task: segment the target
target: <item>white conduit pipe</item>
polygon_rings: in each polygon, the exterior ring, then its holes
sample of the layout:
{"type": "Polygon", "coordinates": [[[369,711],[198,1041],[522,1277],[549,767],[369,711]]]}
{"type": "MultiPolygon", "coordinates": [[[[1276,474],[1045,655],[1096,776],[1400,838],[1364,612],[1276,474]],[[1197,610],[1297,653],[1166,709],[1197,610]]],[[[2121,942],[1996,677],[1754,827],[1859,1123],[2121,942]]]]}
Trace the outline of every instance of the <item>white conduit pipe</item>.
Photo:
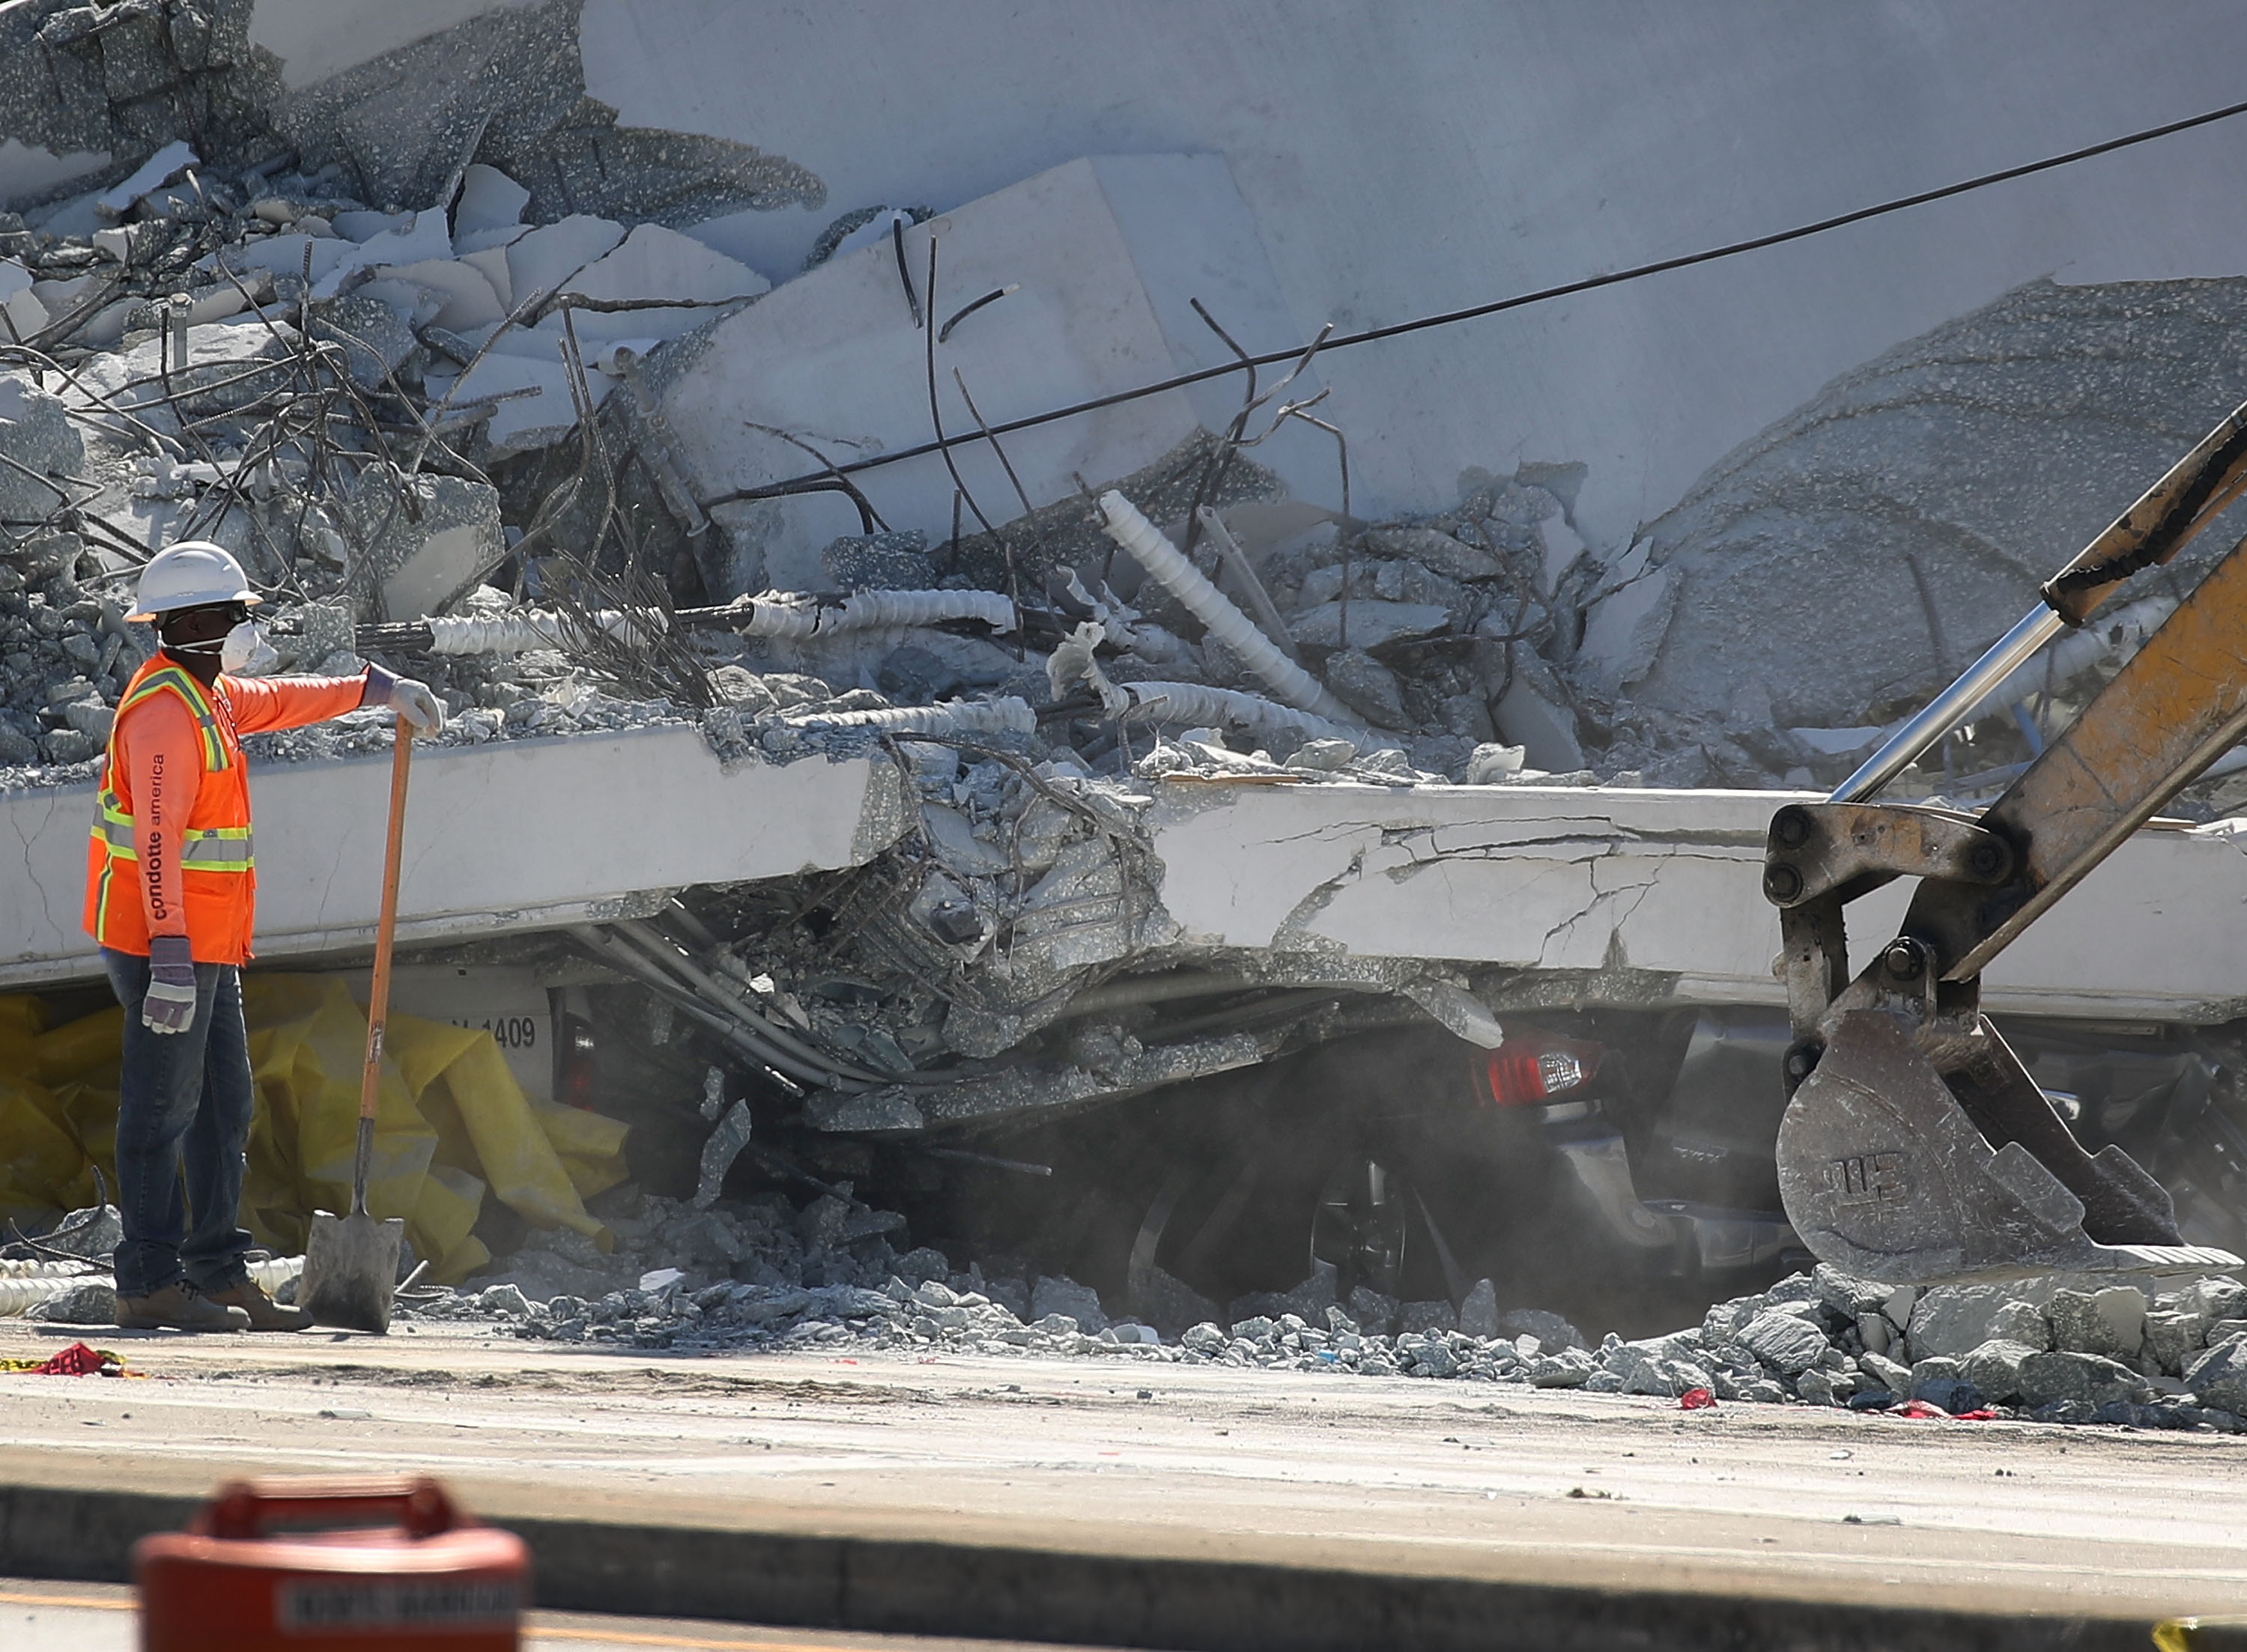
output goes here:
{"type": "Polygon", "coordinates": [[[90,1274],[64,1278],[0,1280],[0,1317],[20,1317],[33,1307],[85,1282],[111,1283],[107,1275],[90,1274]]]}
{"type": "Polygon", "coordinates": [[[1128,718],[1192,726],[1230,726],[1266,732],[1284,728],[1299,731],[1311,737],[1343,740],[1362,749],[1397,744],[1393,737],[1379,737],[1357,726],[1335,722],[1315,713],[1242,692],[1185,682],[1144,680],[1115,686],[1131,704],[1122,714],[1128,718]]]}
{"type": "Polygon", "coordinates": [[[1342,726],[1339,736],[1362,741],[1365,734],[1353,713],[1310,673],[1293,661],[1204,576],[1119,492],[1110,489],[1097,501],[1106,519],[1105,531],[1193,614],[1218,638],[1287,704],[1342,726]]]}
{"type": "Polygon", "coordinates": [[[1014,604],[1004,594],[983,590],[873,590],[859,591],[837,601],[804,594],[775,593],[751,600],[745,617],[729,626],[744,637],[790,640],[853,630],[927,626],[954,620],[978,620],[1001,632],[1014,630],[1017,619],[1014,604]]]}
{"type": "MultiPolygon", "coordinates": [[[[43,1303],[87,1284],[98,1284],[113,1288],[113,1277],[106,1272],[74,1272],[65,1262],[1,1263],[8,1271],[0,1276],[0,1317],[20,1317],[43,1303]],[[46,1270],[28,1273],[25,1269],[46,1270]]],[[[247,1267],[252,1280],[270,1294],[303,1273],[303,1256],[250,1262],[247,1267]]]]}
{"type": "Polygon", "coordinates": [[[851,629],[925,625],[960,619],[979,620],[1002,632],[1014,630],[1017,618],[1014,603],[1003,593],[977,590],[925,591],[870,590],[851,594],[842,604],[840,629],[851,629]]]}
{"type": "Polygon", "coordinates": [[[2076,675],[2115,654],[2134,652],[2173,612],[2177,604],[2167,596],[2152,596],[2113,613],[2095,613],[2079,629],[2052,642],[2041,654],[2024,662],[1959,720],[1964,724],[2003,713],[2051,684],[2056,687],[2068,684],[2076,675]]]}
{"type": "Polygon", "coordinates": [[[953,700],[935,705],[809,714],[780,719],[782,726],[799,730],[864,729],[898,734],[991,733],[1035,734],[1036,715],[1028,702],[1016,695],[985,700],[953,700]]]}
{"type": "MultiPolygon", "coordinates": [[[[925,626],[957,620],[977,620],[1001,632],[1013,631],[1018,621],[1014,604],[1002,593],[974,590],[865,590],[837,600],[796,593],[776,593],[741,604],[741,617],[730,622],[729,628],[748,638],[796,640],[849,631],[925,626]]],[[[531,608],[489,617],[430,617],[431,652],[441,655],[492,655],[572,648],[575,630],[561,614],[531,608]]],[[[604,610],[593,616],[605,632],[632,641],[645,634],[641,618],[604,610]]]]}
{"type": "Polygon", "coordinates": [[[44,1280],[75,1276],[90,1269],[94,1272],[103,1271],[101,1263],[90,1260],[82,1266],[69,1261],[42,1259],[0,1259],[0,1280],[24,1279],[44,1280]]]}

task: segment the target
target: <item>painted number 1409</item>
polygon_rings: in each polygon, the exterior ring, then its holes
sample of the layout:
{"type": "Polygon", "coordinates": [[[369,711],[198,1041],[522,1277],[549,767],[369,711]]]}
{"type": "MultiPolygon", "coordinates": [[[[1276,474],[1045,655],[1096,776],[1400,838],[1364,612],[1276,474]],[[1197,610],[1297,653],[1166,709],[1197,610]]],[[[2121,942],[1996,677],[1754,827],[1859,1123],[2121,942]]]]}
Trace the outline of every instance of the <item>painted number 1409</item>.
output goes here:
{"type": "Polygon", "coordinates": [[[528,1016],[488,1017],[477,1021],[456,1019],[454,1024],[466,1027],[478,1028],[491,1033],[496,1043],[503,1049],[533,1049],[537,1044],[537,1024],[535,1018],[528,1016]]]}

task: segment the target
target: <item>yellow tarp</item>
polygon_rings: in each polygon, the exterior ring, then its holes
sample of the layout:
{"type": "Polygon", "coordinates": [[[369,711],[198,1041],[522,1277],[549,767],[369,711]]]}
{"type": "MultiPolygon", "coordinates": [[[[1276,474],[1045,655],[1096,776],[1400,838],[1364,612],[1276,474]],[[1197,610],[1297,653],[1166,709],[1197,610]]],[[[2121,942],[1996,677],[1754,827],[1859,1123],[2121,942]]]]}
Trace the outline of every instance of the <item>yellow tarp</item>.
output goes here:
{"type": "MultiPolygon", "coordinates": [[[[456,1282],[490,1259],[472,1231],[488,1191],[538,1228],[572,1227],[607,1250],[612,1236],[584,1210],[583,1199],[624,1179],[625,1124],[600,1115],[525,1097],[489,1032],[394,1014],[386,1027],[367,1204],[374,1216],[406,1218],[408,1237],[438,1282],[456,1282]]],[[[340,978],[259,974],[243,979],[244,1008],[256,1096],[240,1220],[263,1244],[290,1253],[303,1250],[312,1209],[348,1209],[367,1021],[340,978]]],[[[122,1012],[115,1007],[47,1031],[35,998],[0,996],[0,1208],[79,1207],[93,1200],[95,1164],[113,1190],[117,1068],[121,1055],[122,1012]]]]}

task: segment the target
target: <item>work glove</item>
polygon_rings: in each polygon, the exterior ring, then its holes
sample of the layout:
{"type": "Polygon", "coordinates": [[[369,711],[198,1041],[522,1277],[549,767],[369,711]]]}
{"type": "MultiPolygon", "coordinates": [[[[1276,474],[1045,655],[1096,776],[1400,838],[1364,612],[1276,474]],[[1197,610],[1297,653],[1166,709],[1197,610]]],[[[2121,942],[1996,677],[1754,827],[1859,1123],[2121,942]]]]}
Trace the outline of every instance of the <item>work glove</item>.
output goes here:
{"type": "Polygon", "coordinates": [[[420,681],[398,676],[370,662],[360,706],[385,706],[409,721],[420,734],[432,734],[441,731],[444,723],[444,707],[434,692],[420,681]]]}
{"type": "Polygon", "coordinates": [[[140,1012],[145,1027],[157,1034],[186,1033],[193,1024],[198,998],[189,940],[181,936],[157,936],[151,939],[150,981],[140,1012]]]}

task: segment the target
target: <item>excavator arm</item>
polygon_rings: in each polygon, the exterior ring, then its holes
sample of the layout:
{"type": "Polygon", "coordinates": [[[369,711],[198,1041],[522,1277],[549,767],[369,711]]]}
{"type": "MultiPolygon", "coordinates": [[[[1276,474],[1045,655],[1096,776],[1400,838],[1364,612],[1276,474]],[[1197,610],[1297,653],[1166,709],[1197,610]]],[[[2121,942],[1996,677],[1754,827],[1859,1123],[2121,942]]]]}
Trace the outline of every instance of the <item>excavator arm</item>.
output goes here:
{"type": "Polygon", "coordinates": [[[2247,406],[2242,406],[2042,590],[2043,603],[1823,803],[1789,805],[1774,815],[1766,847],[1764,892],[1780,911],[1783,973],[1795,1041],[1786,1061],[1790,1098],[1777,1142],[1781,1193],[1789,1219],[1813,1253],[1847,1272],[1895,1284],[2017,1278],[2047,1273],[2203,1273],[2241,1266],[2237,1256],[2183,1244],[2166,1190],[2118,1146],[2087,1154],[1978,1007],[1980,974],[1999,952],[2247,730],[2247,540],[2223,556],[2073,723],[1980,815],[1871,801],[1877,789],[1957,725],[2050,636],[2084,621],[2129,574],[2165,563],[2247,488],[2247,406]],[[1847,965],[1844,912],[1848,903],[1902,876],[1920,879],[1900,933],[1853,977],[1847,965]]]}

